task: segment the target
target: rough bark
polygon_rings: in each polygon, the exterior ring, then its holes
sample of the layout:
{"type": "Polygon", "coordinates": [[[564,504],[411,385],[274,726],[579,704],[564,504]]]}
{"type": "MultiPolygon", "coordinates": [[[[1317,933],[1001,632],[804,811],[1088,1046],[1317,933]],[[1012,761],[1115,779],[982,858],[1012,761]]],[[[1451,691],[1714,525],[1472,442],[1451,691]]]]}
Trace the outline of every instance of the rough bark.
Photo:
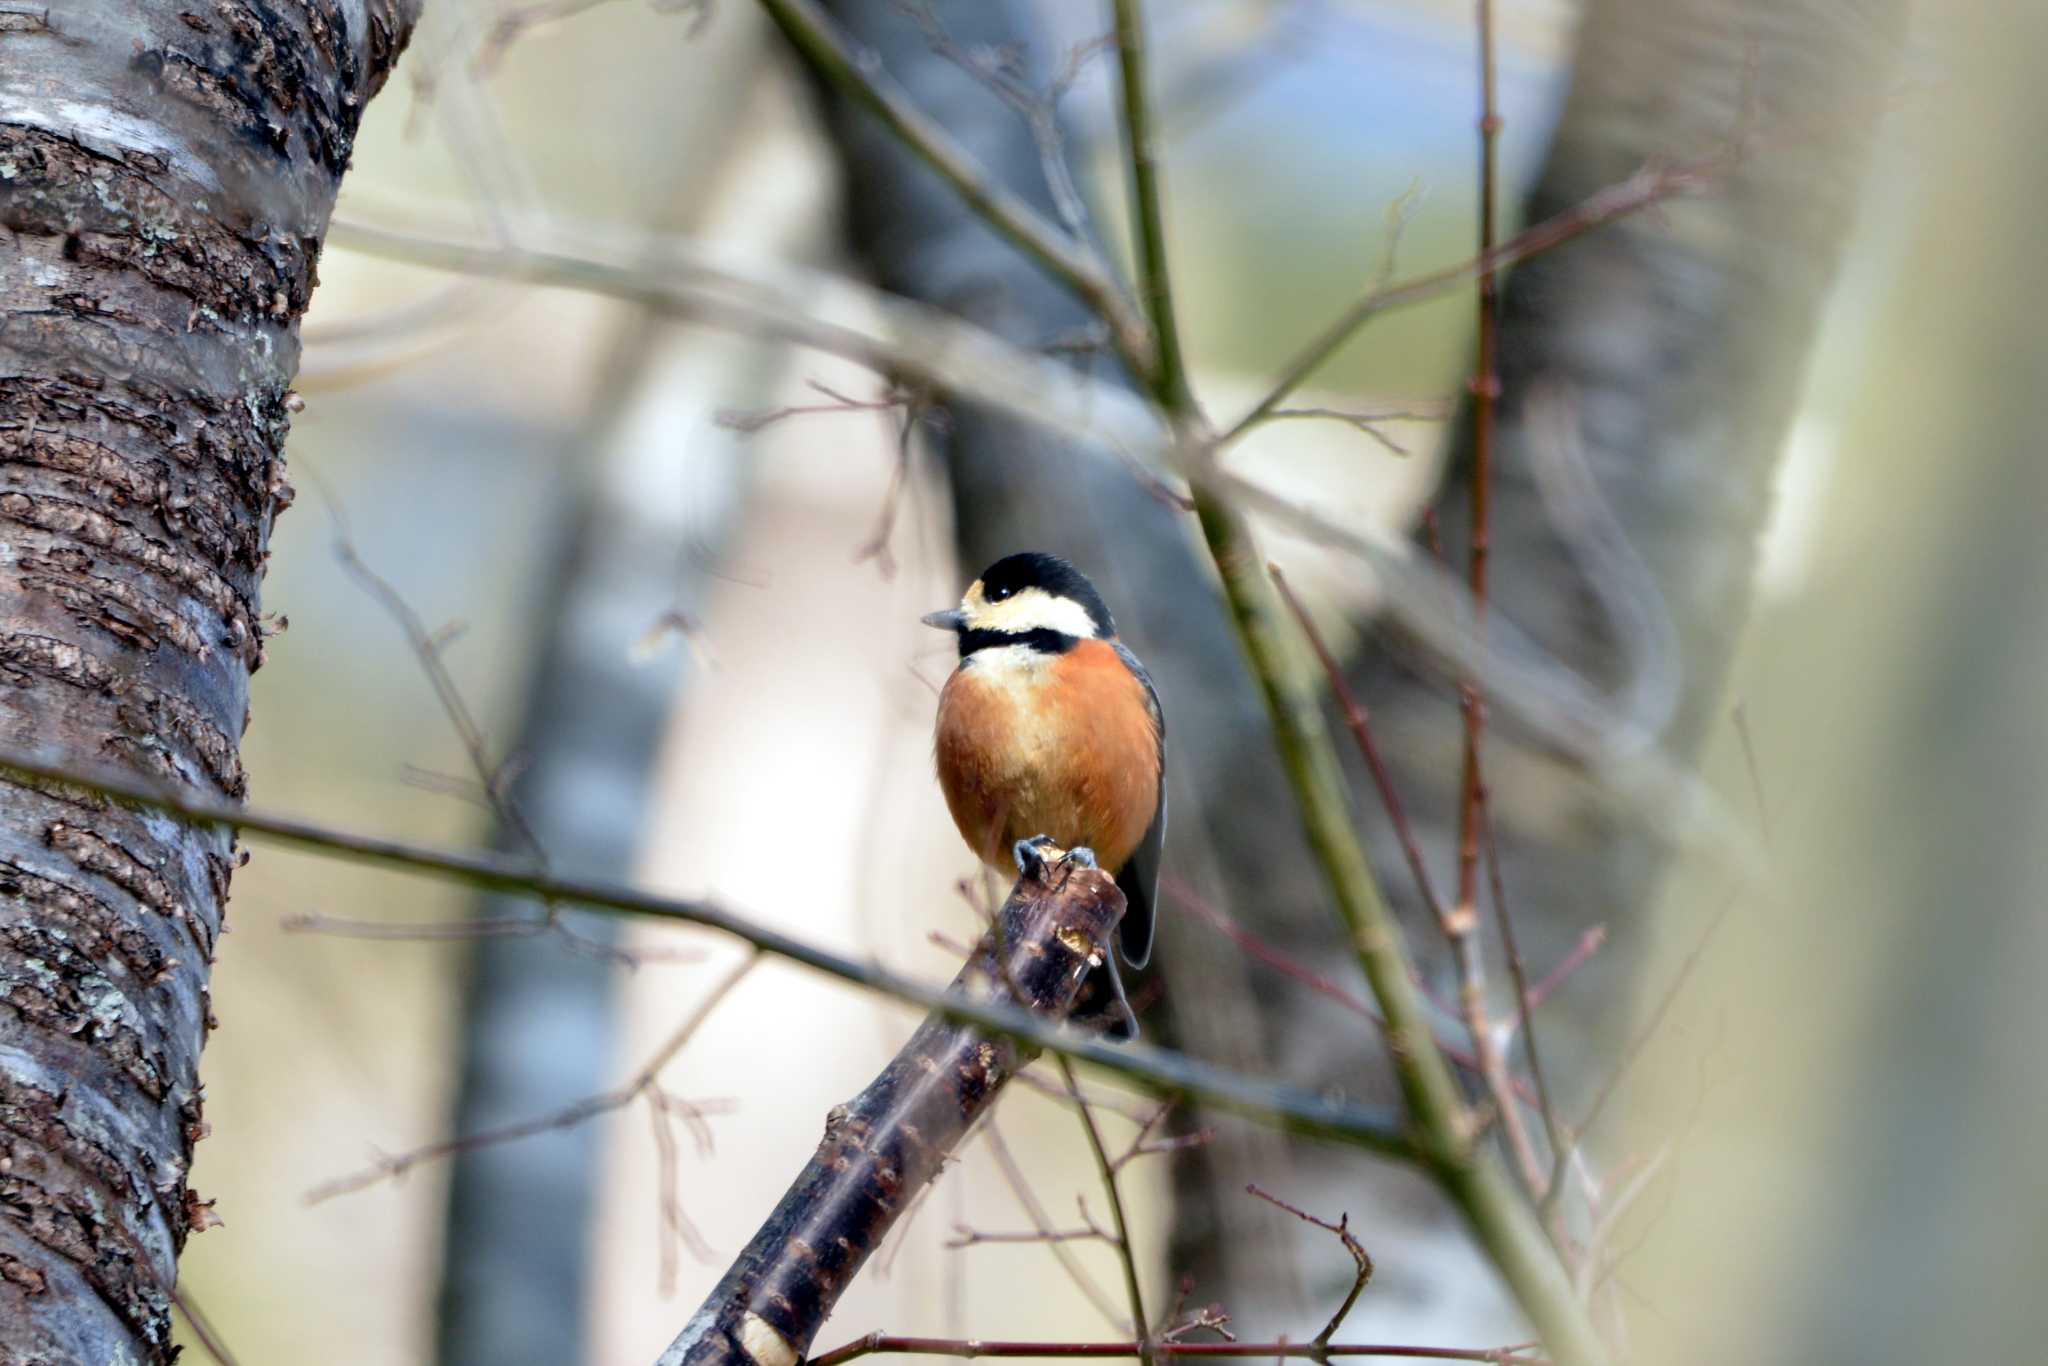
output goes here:
{"type": "MultiPolygon", "coordinates": [[[[660,1361],[660,1366],[796,1366],[852,1278],[1019,1069],[1037,1052],[935,1013],[926,1020],[875,1081],[850,1103],[832,1109],[817,1153],[660,1361]]],[[[1108,949],[1125,901],[1106,872],[1065,862],[1060,850],[1048,850],[1059,861],[1040,861],[1019,880],[996,920],[952,984],[956,994],[1018,1004],[1058,1020],[1071,1010],[1090,968],[1108,949]]]]}
{"type": "MultiPolygon", "coordinates": [[[[0,327],[0,747],[219,799],[244,795],[238,747],[266,634],[257,595],[272,521],[291,498],[282,458],[298,322],[313,289],[317,254],[362,110],[389,73],[417,18],[418,0],[222,0],[84,4],[0,10],[0,327]]],[[[0,784],[0,1362],[163,1362],[172,1358],[168,1297],[183,1240],[210,1217],[185,1175],[205,1127],[196,1059],[211,1018],[206,985],[235,855],[229,837],[48,785],[0,784]]]]}
{"type": "MultiPolygon", "coordinates": [[[[1677,632],[1677,701],[1662,738],[1683,755],[1706,728],[1748,600],[1757,536],[1808,350],[1844,239],[1876,102],[1883,96],[1904,7],[1894,0],[1785,4],[1770,0],[1599,0],[1583,19],[1572,91],[1528,214],[1550,215],[1657,158],[1699,157],[1747,128],[1760,136],[1718,192],[1608,229],[1515,272],[1505,287],[1500,357],[1507,390],[1497,442],[1493,540],[1497,608],[1583,672],[1612,684],[1635,666],[1634,643],[1618,644],[1582,569],[1583,542],[1559,536],[1537,493],[1521,403],[1539,379],[1561,384],[1578,402],[1587,466],[1650,579],[1618,586],[1660,596],[1677,632]]],[[[1109,460],[969,406],[949,445],[959,542],[969,564],[1025,546],[1053,549],[1090,566],[1157,680],[1176,738],[1167,868],[1216,901],[1263,939],[1340,978],[1328,918],[1253,694],[1177,518],[1109,460]]],[[[1509,1314],[1440,1201],[1410,1173],[1361,1169],[1346,1157],[1226,1123],[1216,1143],[1177,1158],[1170,1262],[1256,1330],[1311,1331],[1349,1273],[1306,1229],[1248,1205],[1244,1180],[1287,1181],[1311,1208],[1350,1210],[1406,1254],[1384,1266],[1375,1300],[1428,1336],[1446,1318],[1480,1333],[1509,1314]],[[1303,1266],[1329,1269],[1304,1288],[1303,1266]]],[[[829,99],[830,126],[862,191],[849,201],[855,241],[889,288],[951,307],[1026,345],[1070,336],[1080,310],[872,125],[829,99]]],[[[1497,741],[1488,745],[1509,888],[1532,960],[1544,965],[1595,921],[1624,932],[1647,900],[1668,851],[1554,765],[1497,741]]],[[[1252,964],[1208,931],[1175,923],[1170,903],[1160,936],[1168,1018],[1146,1022],[1199,1054],[1386,1095],[1358,1020],[1252,964]]],[[[1416,675],[1376,641],[1355,670],[1441,881],[1452,865],[1459,725],[1447,680],[1416,675]]],[[[940,57],[882,0],[836,0],[834,13],[998,179],[1045,205],[1039,160],[1016,115],[940,57]]],[[[1640,939],[1623,933],[1548,1017],[1565,1081],[1601,1074],[1596,1024],[1618,1016],[1640,939]]],[[[1050,66],[1024,4],[948,9],[962,44],[1016,45],[1050,66]]],[[[1434,944],[1381,813],[1361,802],[1385,883],[1417,925],[1412,944],[1434,944]]],[[[1462,554],[1469,472],[1459,460],[1437,501],[1453,554],[1462,554]]]]}

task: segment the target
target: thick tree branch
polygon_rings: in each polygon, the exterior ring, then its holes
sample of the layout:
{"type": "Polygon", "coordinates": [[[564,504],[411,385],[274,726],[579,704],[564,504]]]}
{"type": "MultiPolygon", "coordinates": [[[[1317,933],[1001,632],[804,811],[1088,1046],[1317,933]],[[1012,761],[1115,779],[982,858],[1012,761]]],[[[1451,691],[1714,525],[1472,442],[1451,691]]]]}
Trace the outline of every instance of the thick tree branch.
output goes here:
{"type": "MultiPolygon", "coordinates": [[[[660,1366],[796,1366],[846,1287],[895,1222],[939,1173],[957,1145],[1035,1051],[936,1013],[923,1024],[877,1079],[848,1105],[833,1108],[817,1153],[660,1361],[660,1366]]],[[[1108,874],[1051,850],[1020,879],[993,925],[952,984],[956,996],[1018,1002],[1040,1018],[1058,1022],[1071,1009],[1090,965],[1106,950],[1125,903],[1108,874]]]]}

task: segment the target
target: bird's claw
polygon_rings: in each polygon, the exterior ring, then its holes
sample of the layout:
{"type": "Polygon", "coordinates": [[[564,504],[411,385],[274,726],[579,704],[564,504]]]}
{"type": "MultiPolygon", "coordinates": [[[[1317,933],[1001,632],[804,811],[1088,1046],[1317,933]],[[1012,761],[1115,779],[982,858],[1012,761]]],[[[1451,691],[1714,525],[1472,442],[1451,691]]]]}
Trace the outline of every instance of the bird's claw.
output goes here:
{"type": "MultiPolygon", "coordinates": [[[[1027,878],[1039,878],[1046,860],[1044,851],[1060,849],[1057,843],[1050,835],[1041,834],[1016,841],[1013,847],[1013,856],[1020,874],[1027,878]]],[[[1099,865],[1092,850],[1084,845],[1063,851],[1059,861],[1062,866],[1078,866],[1084,868],[1095,868],[1099,865]]]]}

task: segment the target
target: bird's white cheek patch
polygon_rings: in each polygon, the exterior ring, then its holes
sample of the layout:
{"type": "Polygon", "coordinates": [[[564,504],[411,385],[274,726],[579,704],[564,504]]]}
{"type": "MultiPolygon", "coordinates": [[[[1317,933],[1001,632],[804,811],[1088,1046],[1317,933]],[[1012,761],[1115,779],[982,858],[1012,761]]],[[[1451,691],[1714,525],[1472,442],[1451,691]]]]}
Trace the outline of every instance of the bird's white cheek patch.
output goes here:
{"type": "Polygon", "coordinates": [[[1081,603],[1070,598],[1053,595],[1039,588],[1028,588],[998,603],[970,604],[971,624],[979,629],[1018,633],[1034,630],[1050,630],[1085,639],[1097,636],[1096,626],[1081,603]]]}

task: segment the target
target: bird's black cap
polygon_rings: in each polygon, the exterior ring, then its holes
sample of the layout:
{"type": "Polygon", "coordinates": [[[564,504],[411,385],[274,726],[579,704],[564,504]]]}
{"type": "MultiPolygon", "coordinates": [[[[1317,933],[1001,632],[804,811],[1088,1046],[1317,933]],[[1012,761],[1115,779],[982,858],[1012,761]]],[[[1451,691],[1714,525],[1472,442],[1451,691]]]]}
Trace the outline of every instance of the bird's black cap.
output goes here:
{"type": "Polygon", "coordinates": [[[991,602],[1000,601],[1026,588],[1038,588],[1053,595],[1070,599],[1082,605],[1102,638],[1115,637],[1116,629],[1110,611],[1089,579],[1069,562],[1057,556],[1041,552],[1023,552],[1004,557],[988,567],[980,577],[985,599],[991,602]]]}

